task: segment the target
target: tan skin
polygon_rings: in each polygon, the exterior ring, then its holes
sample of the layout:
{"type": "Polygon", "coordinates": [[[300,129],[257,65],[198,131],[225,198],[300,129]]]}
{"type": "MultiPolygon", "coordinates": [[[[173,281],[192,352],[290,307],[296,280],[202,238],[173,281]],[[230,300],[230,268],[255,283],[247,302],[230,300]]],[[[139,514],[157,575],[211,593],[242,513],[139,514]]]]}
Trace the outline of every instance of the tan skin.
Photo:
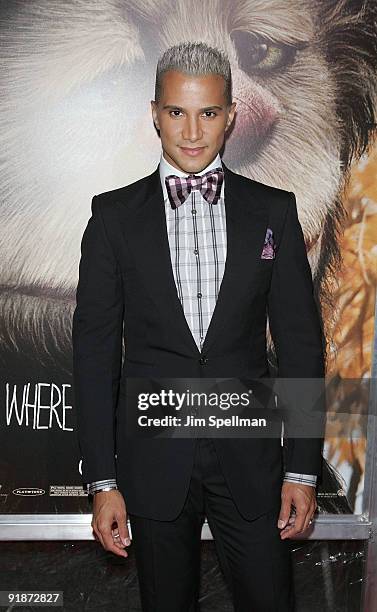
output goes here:
{"type": "MultiPolygon", "coordinates": [[[[159,102],[151,101],[151,108],[154,124],[159,131],[164,156],[168,162],[176,168],[186,173],[197,173],[204,169],[216,156],[222,147],[226,132],[233,122],[236,104],[227,105],[224,93],[224,79],[218,75],[191,76],[177,71],[167,71],[163,77],[163,89],[159,102]],[[183,151],[185,147],[190,148],[203,147],[199,155],[192,158],[183,151]]],[[[123,549],[131,543],[127,522],[127,511],[124,498],[118,490],[94,494],[92,526],[94,534],[104,548],[120,556],[128,557],[128,552],[123,549]]],[[[283,521],[283,525],[278,524],[281,539],[292,538],[306,530],[317,507],[315,487],[307,485],[283,482],[281,493],[281,507],[278,521],[283,521]],[[297,515],[290,517],[291,506],[295,508],[297,515]]]]}

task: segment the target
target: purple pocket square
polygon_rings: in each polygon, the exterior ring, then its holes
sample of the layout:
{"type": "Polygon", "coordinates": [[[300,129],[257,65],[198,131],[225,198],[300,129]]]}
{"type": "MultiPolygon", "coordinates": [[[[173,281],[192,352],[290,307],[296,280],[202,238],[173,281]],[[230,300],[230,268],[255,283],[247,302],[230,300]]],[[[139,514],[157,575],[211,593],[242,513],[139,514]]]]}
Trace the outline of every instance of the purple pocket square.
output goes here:
{"type": "Polygon", "coordinates": [[[261,259],[274,259],[275,255],[275,246],[272,229],[268,228],[267,229],[264,244],[261,256],[261,259]]]}

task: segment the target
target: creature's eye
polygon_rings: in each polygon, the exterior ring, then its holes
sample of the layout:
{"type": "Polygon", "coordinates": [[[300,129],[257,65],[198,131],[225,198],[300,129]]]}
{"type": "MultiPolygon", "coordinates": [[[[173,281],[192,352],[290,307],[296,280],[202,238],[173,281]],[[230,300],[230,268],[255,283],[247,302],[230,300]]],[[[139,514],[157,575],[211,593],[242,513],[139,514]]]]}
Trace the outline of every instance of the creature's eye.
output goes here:
{"type": "Polygon", "coordinates": [[[258,73],[260,74],[269,73],[276,70],[280,70],[293,62],[298,49],[306,46],[306,43],[301,43],[297,45],[278,44],[256,35],[250,32],[239,30],[233,30],[230,34],[238,54],[240,68],[247,74],[253,74],[258,73]]]}

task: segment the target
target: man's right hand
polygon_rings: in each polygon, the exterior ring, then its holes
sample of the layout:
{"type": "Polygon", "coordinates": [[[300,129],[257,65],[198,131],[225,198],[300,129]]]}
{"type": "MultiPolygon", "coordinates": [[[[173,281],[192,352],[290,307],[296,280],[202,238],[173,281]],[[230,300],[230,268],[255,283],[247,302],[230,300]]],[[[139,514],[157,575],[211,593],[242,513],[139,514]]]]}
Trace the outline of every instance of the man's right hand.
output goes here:
{"type": "Polygon", "coordinates": [[[96,539],[99,540],[105,550],[108,550],[119,556],[127,557],[128,553],[123,548],[131,543],[127,523],[127,514],[125,502],[123,497],[119,490],[115,489],[114,490],[98,492],[93,495],[93,515],[91,524],[96,539]]]}

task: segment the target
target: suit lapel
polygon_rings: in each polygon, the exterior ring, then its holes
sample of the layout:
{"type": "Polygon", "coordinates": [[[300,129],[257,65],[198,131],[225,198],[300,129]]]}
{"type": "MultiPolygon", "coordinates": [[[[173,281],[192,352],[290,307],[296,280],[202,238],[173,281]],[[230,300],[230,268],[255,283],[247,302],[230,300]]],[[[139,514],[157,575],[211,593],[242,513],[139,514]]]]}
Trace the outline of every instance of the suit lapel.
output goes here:
{"type": "Polygon", "coordinates": [[[268,209],[258,200],[251,183],[233,172],[222,162],[224,170],[227,241],[227,254],[223,278],[216,303],[201,352],[198,348],[186,319],[177,291],[171,262],[166,222],[165,207],[158,165],[154,172],[147,177],[147,190],[141,201],[129,202],[123,209],[122,221],[124,238],[142,277],[157,307],[169,309],[171,317],[172,334],[179,334],[189,350],[199,356],[207,352],[221,332],[222,327],[226,324],[227,317],[232,311],[239,284],[245,282],[245,275],[251,275],[258,264],[263,245],[268,219],[268,209]]]}
{"type": "Polygon", "coordinates": [[[217,300],[203,345],[202,352],[205,354],[219,336],[229,317],[235,310],[235,302],[239,293],[239,288],[243,286],[248,278],[252,278],[259,262],[268,223],[268,207],[262,205],[252,187],[252,183],[228,169],[222,161],[224,170],[227,243],[227,254],[222,282],[217,300]]]}

